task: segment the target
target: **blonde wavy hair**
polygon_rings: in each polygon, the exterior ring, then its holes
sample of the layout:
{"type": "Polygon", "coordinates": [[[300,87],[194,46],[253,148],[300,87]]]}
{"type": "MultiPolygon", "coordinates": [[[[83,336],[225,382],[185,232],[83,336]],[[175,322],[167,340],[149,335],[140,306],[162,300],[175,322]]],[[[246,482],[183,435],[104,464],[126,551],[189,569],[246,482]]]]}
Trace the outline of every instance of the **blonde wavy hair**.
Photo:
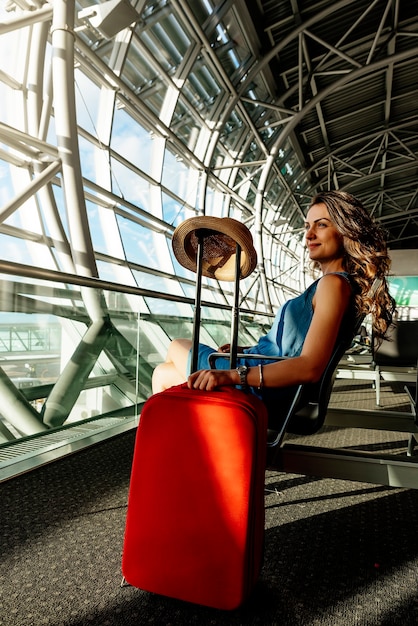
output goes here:
{"type": "Polygon", "coordinates": [[[319,193],[312,199],[310,206],[320,203],[325,204],[331,219],[343,238],[344,253],[343,264],[345,271],[350,274],[358,289],[355,295],[355,306],[357,315],[371,315],[373,334],[378,340],[384,337],[391,322],[395,308],[395,302],[389,292],[386,278],[389,273],[391,262],[388,254],[386,240],[386,233],[372,218],[359,200],[347,192],[332,190],[319,193]]]}

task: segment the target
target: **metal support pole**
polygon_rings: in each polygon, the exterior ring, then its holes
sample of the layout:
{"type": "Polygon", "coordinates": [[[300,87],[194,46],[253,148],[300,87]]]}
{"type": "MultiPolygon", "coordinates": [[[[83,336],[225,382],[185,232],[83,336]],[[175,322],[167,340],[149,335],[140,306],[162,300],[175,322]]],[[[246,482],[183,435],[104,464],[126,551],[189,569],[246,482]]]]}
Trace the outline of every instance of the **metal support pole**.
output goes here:
{"type": "Polygon", "coordinates": [[[191,373],[195,372],[197,368],[199,339],[200,335],[201,311],[201,300],[202,278],[203,254],[203,247],[204,235],[201,230],[197,230],[196,234],[198,241],[197,255],[196,264],[197,264],[196,271],[196,287],[195,304],[193,326],[192,356],[191,361],[191,373]]]}
{"type": "MultiPolygon", "coordinates": [[[[52,57],[54,106],[58,151],[62,161],[62,170],[64,194],[71,240],[72,253],[77,273],[86,276],[98,276],[86,209],[82,180],[78,141],[78,132],[76,120],[74,74],[74,17],[75,1],[55,0],[52,27],[52,57]]],[[[99,317],[94,313],[93,319],[99,317]]]]}
{"type": "Polygon", "coordinates": [[[239,285],[241,270],[241,246],[236,242],[236,252],[235,275],[234,298],[231,321],[231,330],[230,353],[230,368],[233,369],[236,367],[237,357],[238,332],[239,314],[239,285]]]}
{"type": "Polygon", "coordinates": [[[1,367],[0,369],[0,384],[1,412],[4,418],[18,430],[23,435],[32,435],[47,430],[47,427],[42,423],[40,415],[37,412],[30,404],[19,390],[14,385],[1,367]]]}
{"type": "Polygon", "coordinates": [[[87,379],[109,338],[110,326],[104,319],[93,323],[87,330],[54,386],[43,407],[42,414],[44,423],[49,427],[61,426],[67,419],[80,394],[84,390],[87,379]]]}

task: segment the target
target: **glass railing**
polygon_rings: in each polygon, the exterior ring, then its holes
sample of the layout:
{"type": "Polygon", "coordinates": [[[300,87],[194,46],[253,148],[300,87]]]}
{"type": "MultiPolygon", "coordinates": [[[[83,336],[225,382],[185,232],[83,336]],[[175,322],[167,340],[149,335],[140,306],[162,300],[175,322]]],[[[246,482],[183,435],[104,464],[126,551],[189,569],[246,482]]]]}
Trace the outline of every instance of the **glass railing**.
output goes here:
{"type": "MultiPolygon", "coordinates": [[[[145,401],[151,393],[151,376],[155,365],[164,360],[169,341],[176,337],[190,337],[192,333],[194,301],[124,286],[21,266],[10,266],[1,263],[0,312],[0,447],[9,446],[14,442],[95,420],[112,423],[112,418],[127,419],[137,418],[145,401]]],[[[230,311],[221,305],[203,303],[201,318],[201,340],[214,346],[230,341],[230,311]]],[[[272,322],[264,313],[241,311],[239,344],[248,346],[272,322]]]]}

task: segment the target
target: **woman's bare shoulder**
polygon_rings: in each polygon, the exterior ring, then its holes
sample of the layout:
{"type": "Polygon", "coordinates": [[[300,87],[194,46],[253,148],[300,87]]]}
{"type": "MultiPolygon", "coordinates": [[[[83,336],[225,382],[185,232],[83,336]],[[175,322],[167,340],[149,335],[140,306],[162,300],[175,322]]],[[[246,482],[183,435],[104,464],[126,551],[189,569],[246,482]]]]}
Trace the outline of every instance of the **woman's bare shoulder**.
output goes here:
{"type": "Polygon", "coordinates": [[[324,274],[321,278],[318,283],[317,289],[322,288],[339,290],[352,292],[352,283],[348,274],[340,272],[342,273],[332,273],[324,274]]]}
{"type": "Polygon", "coordinates": [[[336,301],[341,301],[347,304],[353,293],[353,288],[347,274],[334,273],[325,274],[319,281],[314,299],[316,304],[319,300],[324,301],[330,304],[336,301]]]}

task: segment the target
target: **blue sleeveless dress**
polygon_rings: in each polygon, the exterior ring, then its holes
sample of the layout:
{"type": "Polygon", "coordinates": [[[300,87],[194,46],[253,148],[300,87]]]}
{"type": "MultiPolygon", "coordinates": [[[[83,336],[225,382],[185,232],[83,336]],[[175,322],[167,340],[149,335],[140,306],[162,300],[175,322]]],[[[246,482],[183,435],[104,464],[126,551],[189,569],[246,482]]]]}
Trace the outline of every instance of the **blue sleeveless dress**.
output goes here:
{"type": "MultiPolygon", "coordinates": [[[[260,338],[256,345],[244,349],[243,353],[282,357],[295,357],[301,354],[304,342],[314,314],[312,303],[318,284],[322,277],[311,284],[302,294],[286,302],[278,311],[272,326],[268,333],[260,338]]],[[[270,407],[287,401],[294,395],[294,388],[272,388],[259,390],[255,387],[249,387],[250,391],[261,398],[270,407]]],[[[339,340],[347,336],[347,344],[351,339],[351,333],[355,318],[353,301],[344,318],[339,331],[339,340]]],[[[210,369],[209,357],[215,350],[211,347],[204,344],[199,344],[197,369],[210,369]]],[[[236,365],[246,365],[251,367],[272,362],[268,360],[253,358],[249,359],[239,358],[236,365]]],[[[216,369],[230,369],[229,357],[218,357],[216,361],[216,369]]],[[[345,272],[335,272],[335,274],[341,275],[350,285],[354,295],[354,284],[349,274],[345,272]]]]}

